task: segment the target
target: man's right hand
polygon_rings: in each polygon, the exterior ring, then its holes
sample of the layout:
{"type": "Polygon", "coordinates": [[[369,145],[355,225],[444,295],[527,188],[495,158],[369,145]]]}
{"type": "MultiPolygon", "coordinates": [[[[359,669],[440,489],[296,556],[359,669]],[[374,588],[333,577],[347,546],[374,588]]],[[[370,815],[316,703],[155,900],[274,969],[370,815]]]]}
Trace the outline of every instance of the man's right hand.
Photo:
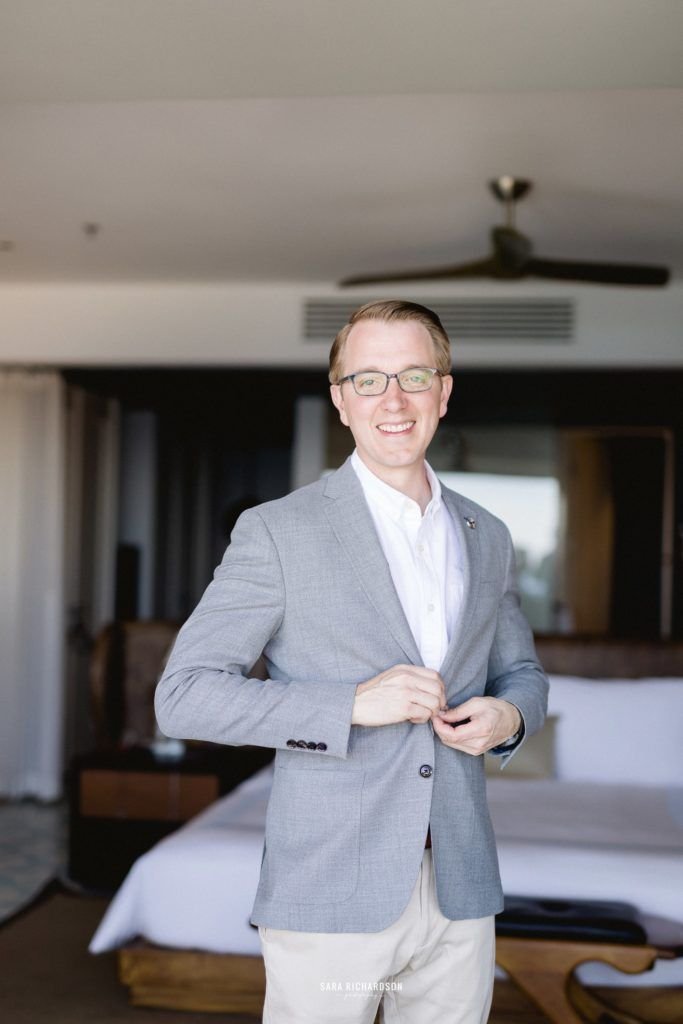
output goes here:
{"type": "Polygon", "coordinates": [[[397,665],[358,685],[353,709],[351,725],[380,726],[406,721],[414,723],[425,723],[446,704],[444,682],[436,671],[419,666],[409,665],[397,665]]]}

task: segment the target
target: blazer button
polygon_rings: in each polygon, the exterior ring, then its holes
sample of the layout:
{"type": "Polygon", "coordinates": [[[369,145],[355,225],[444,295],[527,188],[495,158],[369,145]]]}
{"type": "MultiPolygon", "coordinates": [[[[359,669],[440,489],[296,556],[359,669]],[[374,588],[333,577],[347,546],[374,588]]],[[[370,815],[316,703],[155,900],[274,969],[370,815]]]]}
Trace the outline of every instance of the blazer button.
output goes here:
{"type": "Polygon", "coordinates": [[[318,742],[316,745],[317,750],[322,751],[326,751],[327,749],[327,744],[323,742],[318,742]]]}
{"type": "Polygon", "coordinates": [[[423,764],[419,769],[420,775],[424,778],[429,778],[433,775],[433,770],[431,766],[427,764],[423,764]]]}
{"type": "Polygon", "coordinates": [[[314,750],[318,747],[316,743],[312,741],[308,741],[306,745],[308,750],[314,750]]]}
{"type": "Polygon", "coordinates": [[[307,749],[307,742],[304,740],[300,740],[296,741],[296,743],[297,748],[307,749]]]}
{"type": "Polygon", "coordinates": [[[297,741],[293,739],[288,739],[286,742],[287,747],[292,748],[296,748],[297,746],[297,741]]]}

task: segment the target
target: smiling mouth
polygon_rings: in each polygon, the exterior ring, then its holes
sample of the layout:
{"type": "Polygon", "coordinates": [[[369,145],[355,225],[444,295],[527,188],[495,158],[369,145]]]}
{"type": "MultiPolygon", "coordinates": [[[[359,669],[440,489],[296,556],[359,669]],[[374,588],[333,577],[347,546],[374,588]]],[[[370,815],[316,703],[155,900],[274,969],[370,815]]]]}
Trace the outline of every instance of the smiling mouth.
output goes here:
{"type": "Polygon", "coordinates": [[[415,425],[415,421],[411,420],[395,424],[385,423],[387,424],[379,424],[377,428],[380,432],[387,434],[401,434],[407,432],[415,425]]]}

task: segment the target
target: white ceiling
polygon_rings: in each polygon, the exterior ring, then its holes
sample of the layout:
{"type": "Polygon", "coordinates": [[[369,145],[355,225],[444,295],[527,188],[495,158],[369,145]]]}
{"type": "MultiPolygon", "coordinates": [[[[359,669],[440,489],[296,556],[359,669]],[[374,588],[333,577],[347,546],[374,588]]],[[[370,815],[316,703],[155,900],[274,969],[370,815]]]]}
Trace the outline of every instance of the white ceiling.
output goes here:
{"type": "Polygon", "coordinates": [[[55,280],[334,280],[347,274],[472,259],[487,253],[489,228],[502,214],[486,187],[487,179],[506,173],[531,177],[536,187],[519,208],[518,226],[532,237],[540,255],[666,263],[683,277],[683,3],[673,0],[396,0],[0,0],[0,244],[0,282],[55,280]],[[101,224],[99,235],[85,237],[83,223],[101,224]]]}

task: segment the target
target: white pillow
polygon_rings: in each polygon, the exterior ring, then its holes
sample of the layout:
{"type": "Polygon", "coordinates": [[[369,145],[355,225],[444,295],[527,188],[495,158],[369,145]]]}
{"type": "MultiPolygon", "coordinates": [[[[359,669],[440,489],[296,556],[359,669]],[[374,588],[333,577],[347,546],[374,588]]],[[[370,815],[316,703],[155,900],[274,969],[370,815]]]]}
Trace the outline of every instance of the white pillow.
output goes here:
{"type": "Polygon", "coordinates": [[[591,679],[550,675],[549,713],[558,716],[556,731],[556,767],[558,780],[683,786],[683,679],[646,678],[633,680],[591,679]]]}

